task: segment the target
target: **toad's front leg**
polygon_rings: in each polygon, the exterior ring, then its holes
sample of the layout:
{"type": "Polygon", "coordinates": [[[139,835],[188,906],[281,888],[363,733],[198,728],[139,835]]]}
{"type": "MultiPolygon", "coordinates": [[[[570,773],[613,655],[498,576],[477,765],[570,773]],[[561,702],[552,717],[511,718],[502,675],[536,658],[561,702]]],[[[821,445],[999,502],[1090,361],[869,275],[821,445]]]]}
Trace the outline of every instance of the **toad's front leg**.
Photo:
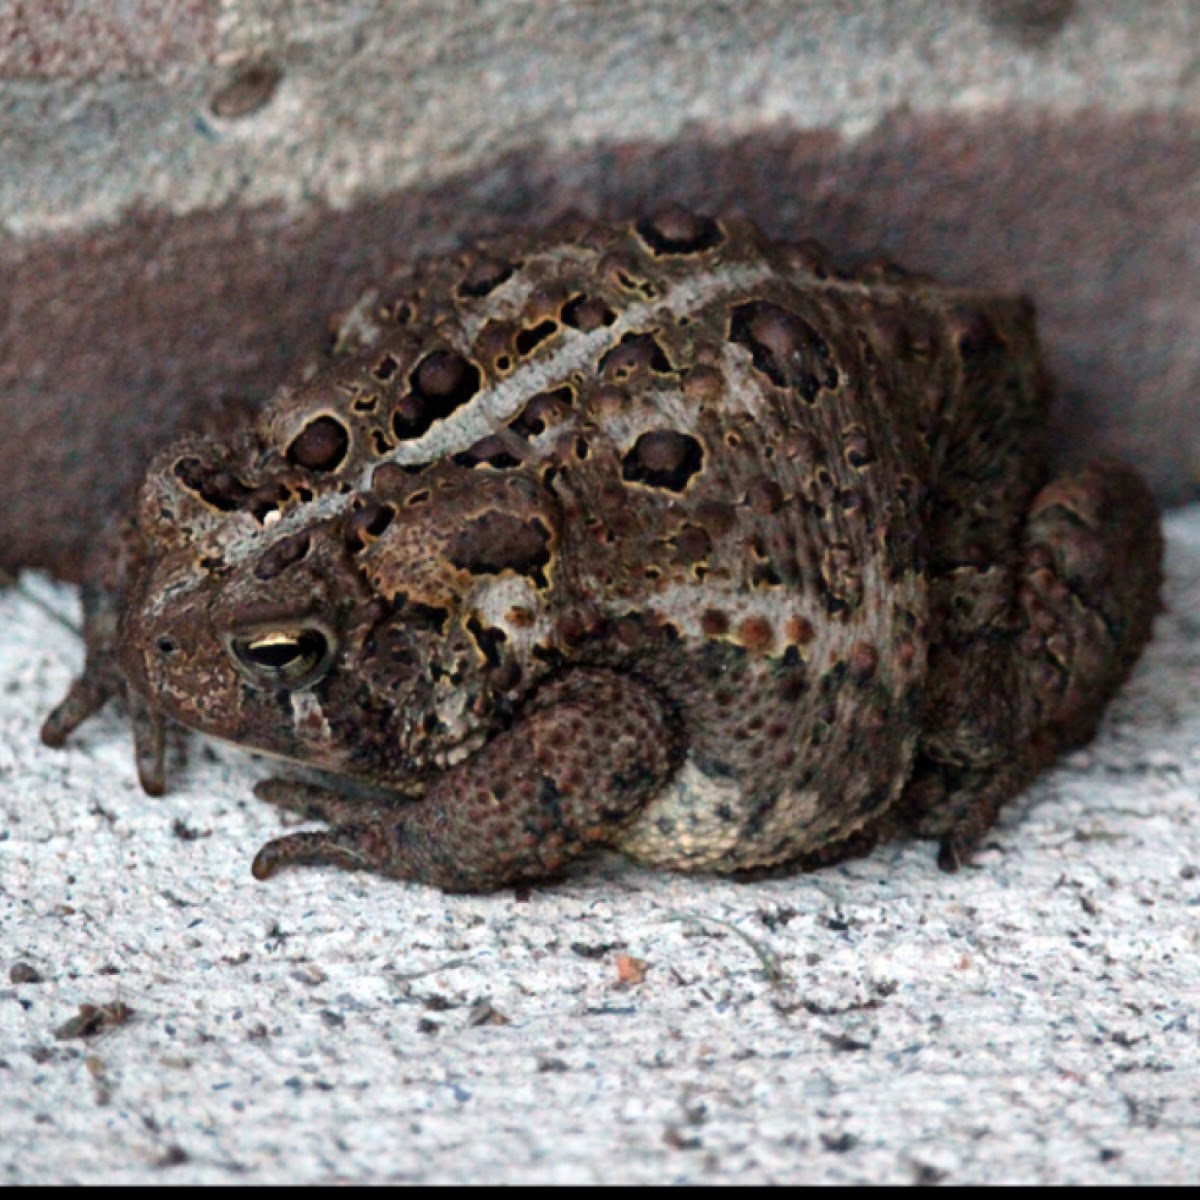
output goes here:
{"type": "Polygon", "coordinates": [[[161,795],[164,790],[164,719],[128,686],[118,658],[119,625],[131,583],[141,569],[146,546],[135,523],[129,520],[111,524],[91,555],[81,591],[86,659],[83,673],[73,681],[66,696],[46,718],[39,734],[44,744],[56,748],[63,746],[69,736],[112,698],[126,703],[130,713],[139,781],[148,795],[161,795]]]}
{"type": "Polygon", "coordinates": [[[331,864],[350,869],[364,869],[435,885],[450,892],[487,891],[517,882],[551,877],[586,849],[607,844],[651,796],[668,780],[681,761],[684,743],[663,697],[638,679],[608,671],[580,669],[543,688],[516,724],[491,739],[479,752],[437,777],[422,798],[410,804],[382,807],[345,801],[324,807],[335,823],[329,831],[296,833],[271,841],[259,851],[252,868],[260,880],[291,864],[331,864]]]}

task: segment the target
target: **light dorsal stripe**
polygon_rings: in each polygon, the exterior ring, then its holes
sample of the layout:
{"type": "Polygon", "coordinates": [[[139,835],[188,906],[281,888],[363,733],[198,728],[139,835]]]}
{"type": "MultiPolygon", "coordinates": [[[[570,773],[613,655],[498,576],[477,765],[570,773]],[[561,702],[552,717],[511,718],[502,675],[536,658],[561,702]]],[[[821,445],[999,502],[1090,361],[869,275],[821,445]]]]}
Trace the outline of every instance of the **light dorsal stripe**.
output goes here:
{"type": "MultiPolygon", "coordinates": [[[[724,269],[691,274],[659,297],[623,308],[614,324],[585,333],[572,330],[552,352],[527,363],[509,377],[484,390],[418,438],[405,441],[365,466],[349,493],[328,493],[294,507],[266,529],[246,513],[246,536],[233,539],[224,556],[227,563],[235,563],[262,552],[285,537],[315,523],[332,519],[345,512],[355,494],[370,491],[374,472],[383,464],[409,465],[437,461],[463,451],[511,421],[532,396],[550,386],[557,386],[574,371],[592,371],[599,356],[628,332],[643,332],[663,309],[677,315],[690,315],[730,295],[739,295],[778,276],[770,262],[733,262],[724,269]]],[[[466,354],[470,347],[457,347],[466,354]]]]}

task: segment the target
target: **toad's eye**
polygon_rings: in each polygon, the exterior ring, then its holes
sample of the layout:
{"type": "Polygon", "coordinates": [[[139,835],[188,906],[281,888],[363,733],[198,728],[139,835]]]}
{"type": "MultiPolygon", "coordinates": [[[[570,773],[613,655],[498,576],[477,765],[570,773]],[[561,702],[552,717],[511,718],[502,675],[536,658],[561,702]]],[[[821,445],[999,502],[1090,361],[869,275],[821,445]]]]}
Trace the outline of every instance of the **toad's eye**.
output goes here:
{"type": "Polygon", "coordinates": [[[260,631],[248,636],[234,636],[229,639],[229,647],[240,668],[256,682],[281,686],[295,691],[313,686],[325,675],[333,659],[333,641],[325,631],[314,627],[260,631]]]}

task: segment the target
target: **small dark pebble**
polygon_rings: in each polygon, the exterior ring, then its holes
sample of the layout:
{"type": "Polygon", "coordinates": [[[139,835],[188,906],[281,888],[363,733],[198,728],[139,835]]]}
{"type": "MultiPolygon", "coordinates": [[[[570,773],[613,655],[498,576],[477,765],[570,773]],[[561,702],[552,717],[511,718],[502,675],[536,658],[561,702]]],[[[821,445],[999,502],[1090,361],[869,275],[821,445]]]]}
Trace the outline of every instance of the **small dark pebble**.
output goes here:
{"type": "Polygon", "coordinates": [[[824,1133],[820,1133],[820,1140],[825,1150],[840,1154],[850,1152],[858,1143],[858,1138],[846,1131],[836,1136],[824,1133]]]}
{"type": "Polygon", "coordinates": [[[943,1182],[947,1176],[947,1172],[932,1165],[920,1162],[914,1162],[913,1166],[914,1172],[914,1185],[919,1186],[935,1186],[943,1182]]]}
{"type": "Polygon", "coordinates": [[[77,1015],[65,1022],[55,1030],[55,1037],[60,1040],[89,1037],[125,1024],[130,1021],[135,1011],[119,1000],[110,1004],[104,1005],[81,1004],[77,1015]]]}
{"type": "Polygon", "coordinates": [[[211,836],[211,830],[198,830],[188,826],[181,818],[176,818],[172,824],[172,834],[178,839],[186,843],[211,836]]]}
{"type": "Polygon", "coordinates": [[[484,999],[476,1002],[472,1007],[467,1017],[466,1023],[468,1027],[487,1025],[497,1026],[510,1024],[509,1018],[499,1011],[488,1000],[484,999]]]}
{"type": "Polygon", "coordinates": [[[43,976],[29,963],[23,960],[14,963],[9,972],[10,983],[18,984],[35,984],[43,982],[43,976]]]}
{"type": "Polygon", "coordinates": [[[571,951],[579,957],[590,960],[599,960],[605,958],[612,950],[621,948],[619,944],[614,943],[588,944],[574,941],[570,946],[571,951]]]}
{"type": "Polygon", "coordinates": [[[835,1052],[844,1053],[865,1051],[871,1048],[870,1043],[861,1041],[847,1034],[822,1034],[823,1039],[828,1043],[835,1052]]]}

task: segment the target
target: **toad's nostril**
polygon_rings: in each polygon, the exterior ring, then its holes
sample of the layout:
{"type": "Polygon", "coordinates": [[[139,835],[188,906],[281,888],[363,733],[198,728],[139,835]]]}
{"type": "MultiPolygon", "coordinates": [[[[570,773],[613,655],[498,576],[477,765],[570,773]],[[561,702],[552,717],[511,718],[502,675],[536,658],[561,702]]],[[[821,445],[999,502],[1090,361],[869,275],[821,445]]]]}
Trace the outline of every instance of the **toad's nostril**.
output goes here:
{"type": "Polygon", "coordinates": [[[162,655],[167,656],[173,655],[177,651],[178,646],[175,640],[168,636],[159,636],[156,642],[156,648],[162,655]]]}

